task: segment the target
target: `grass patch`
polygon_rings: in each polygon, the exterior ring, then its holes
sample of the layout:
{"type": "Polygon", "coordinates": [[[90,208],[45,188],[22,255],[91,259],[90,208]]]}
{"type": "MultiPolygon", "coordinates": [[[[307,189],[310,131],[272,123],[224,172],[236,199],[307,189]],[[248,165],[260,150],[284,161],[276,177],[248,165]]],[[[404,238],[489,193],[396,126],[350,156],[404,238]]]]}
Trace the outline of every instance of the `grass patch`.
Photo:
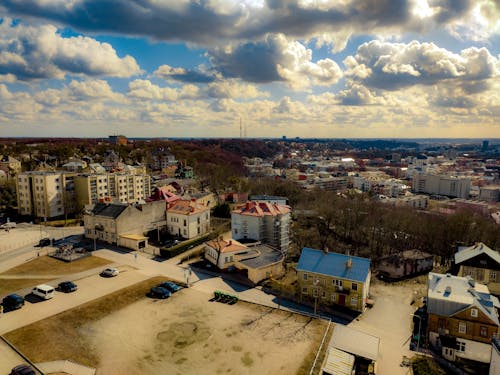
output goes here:
{"type": "Polygon", "coordinates": [[[9,275],[26,274],[43,276],[44,275],[60,275],[81,272],[90,269],[110,264],[110,261],[96,256],[92,256],[84,258],[68,263],[46,256],[40,256],[28,262],[10,269],[0,275],[9,275]]]}
{"type": "MultiPolygon", "coordinates": [[[[299,375],[306,375],[310,373],[311,367],[315,359],[317,350],[319,350],[319,346],[321,342],[323,335],[328,323],[322,320],[319,322],[323,323],[320,326],[325,328],[322,330],[317,330],[318,334],[316,339],[317,345],[312,349],[305,355],[301,365],[296,374],[299,375]]],[[[334,328],[334,324],[330,324],[327,334],[316,363],[315,366],[316,369],[320,368],[327,353],[327,347],[333,333],[334,328]]],[[[318,369],[315,373],[321,373],[318,369]]]]}
{"type": "Polygon", "coordinates": [[[424,357],[420,356],[416,356],[412,361],[412,366],[413,374],[418,375],[446,375],[446,372],[431,358],[424,357]]]}
{"type": "Polygon", "coordinates": [[[47,282],[49,279],[36,278],[38,279],[0,279],[0,298],[8,294],[13,293],[19,290],[47,282]]]}
{"type": "Polygon", "coordinates": [[[51,317],[10,332],[4,335],[9,341],[34,362],[40,362],[69,359],[90,367],[98,367],[99,361],[98,356],[80,334],[79,329],[87,323],[94,322],[143,298],[151,287],[166,280],[164,277],[154,277],[117,291],[51,317]]]}

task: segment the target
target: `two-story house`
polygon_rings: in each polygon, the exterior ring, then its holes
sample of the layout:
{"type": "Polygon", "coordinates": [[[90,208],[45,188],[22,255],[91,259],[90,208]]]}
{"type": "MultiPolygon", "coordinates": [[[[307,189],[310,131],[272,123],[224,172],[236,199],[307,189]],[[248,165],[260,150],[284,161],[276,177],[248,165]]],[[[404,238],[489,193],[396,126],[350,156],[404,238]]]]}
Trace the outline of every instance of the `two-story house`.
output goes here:
{"type": "Polygon", "coordinates": [[[427,306],[428,320],[428,335],[430,344],[435,348],[441,351],[444,358],[453,361],[458,357],[481,362],[489,363],[491,358],[491,340],[500,332],[497,309],[500,305],[498,299],[489,293],[487,286],[477,283],[470,277],[459,277],[448,274],[429,273],[428,280],[427,306]]]}
{"type": "Polygon", "coordinates": [[[188,239],[203,235],[210,231],[210,209],[206,206],[190,200],[184,200],[180,199],[169,205],[167,209],[167,226],[169,233],[175,235],[188,239]]]}
{"type": "Polygon", "coordinates": [[[340,305],[360,312],[364,311],[368,297],[369,291],[371,271],[370,270],[370,259],[319,250],[308,248],[303,248],[297,267],[297,273],[300,297],[304,299],[315,299],[317,303],[327,305],[340,305]]]}
{"type": "Polygon", "coordinates": [[[470,276],[476,281],[486,285],[491,293],[495,295],[500,295],[500,253],[497,251],[490,248],[483,243],[480,242],[468,247],[461,247],[454,257],[454,264],[458,276],[470,276]]]}

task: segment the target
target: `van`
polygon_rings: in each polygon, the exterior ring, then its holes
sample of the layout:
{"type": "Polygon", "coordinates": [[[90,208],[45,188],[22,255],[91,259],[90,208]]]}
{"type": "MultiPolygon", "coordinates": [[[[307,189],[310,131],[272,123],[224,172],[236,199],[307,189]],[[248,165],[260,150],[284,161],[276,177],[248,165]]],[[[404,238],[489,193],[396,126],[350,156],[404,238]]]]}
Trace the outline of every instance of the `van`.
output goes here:
{"type": "Polygon", "coordinates": [[[54,287],[45,284],[41,284],[33,288],[32,293],[37,296],[41,298],[46,300],[50,299],[54,297],[55,291],[54,287]]]}

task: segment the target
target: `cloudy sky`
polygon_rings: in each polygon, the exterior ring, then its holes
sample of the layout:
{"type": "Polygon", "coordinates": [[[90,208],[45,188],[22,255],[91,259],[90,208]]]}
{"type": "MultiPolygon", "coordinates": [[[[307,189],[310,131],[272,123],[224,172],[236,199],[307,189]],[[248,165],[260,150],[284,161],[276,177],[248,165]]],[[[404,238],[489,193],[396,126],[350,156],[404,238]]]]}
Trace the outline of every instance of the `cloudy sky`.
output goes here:
{"type": "Polygon", "coordinates": [[[118,0],[1,0],[0,5],[0,136],[104,136],[121,133],[131,137],[239,137],[241,120],[249,137],[313,137],[352,138],[459,137],[500,138],[500,0],[118,0]]]}

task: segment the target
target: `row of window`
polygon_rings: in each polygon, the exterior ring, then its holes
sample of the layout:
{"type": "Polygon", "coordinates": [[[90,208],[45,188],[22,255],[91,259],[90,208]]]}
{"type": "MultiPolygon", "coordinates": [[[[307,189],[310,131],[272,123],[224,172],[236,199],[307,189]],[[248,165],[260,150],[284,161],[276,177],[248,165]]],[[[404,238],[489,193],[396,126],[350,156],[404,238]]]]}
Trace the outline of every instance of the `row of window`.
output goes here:
{"type": "MultiPolygon", "coordinates": [[[[310,295],[315,298],[319,296],[323,299],[327,300],[327,291],[323,290],[319,291],[318,288],[311,288],[311,292],[310,292],[308,287],[303,287],[302,290],[302,294],[306,295],[310,295]]],[[[346,297],[343,304],[346,304],[349,302],[351,306],[357,306],[358,304],[358,300],[357,296],[351,296],[348,302],[346,297]]],[[[339,294],[333,292],[330,296],[330,300],[335,303],[339,303],[340,299],[339,294]]],[[[341,295],[344,296],[346,295],[341,295]]]]}
{"type": "MultiPolygon", "coordinates": [[[[315,283],[321,285],[326,286],[327,280],[328,279],[322,278],[304,273],[303,275],[303,279],[304,281],[308,281],[311,276],[314,284],[315,283]]],[[[340,288],[344,287],[344,283],[346,288],[348,287],[348,283],[340,279],[332,279],[332,285],[340,288]]],[[[354,292],[358,290],[358,284],[353,282],[351,284],[351,288],[354,292]]]]}

